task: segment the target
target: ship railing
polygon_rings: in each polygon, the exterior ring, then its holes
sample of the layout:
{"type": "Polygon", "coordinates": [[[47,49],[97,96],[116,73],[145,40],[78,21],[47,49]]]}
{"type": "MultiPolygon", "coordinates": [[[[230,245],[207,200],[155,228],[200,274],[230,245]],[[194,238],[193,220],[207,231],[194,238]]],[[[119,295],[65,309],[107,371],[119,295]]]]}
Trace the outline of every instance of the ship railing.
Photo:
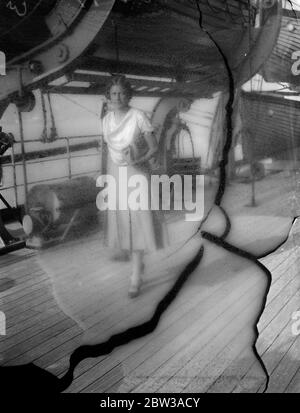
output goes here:
{"type": "MultiPolygon", "coordinates": [[[[31,186],[38,184],[61,181],[74,178],[81,176],[93,176],[101,172],[102,164],[101,150],[102,142],[102,136],[98,134],[96,135],[58,137],[55,142],[59,141],[64,142],[64,146],[57,146],[53,148],[41,149],[34,151],[18,151],[17,146],[23,144],[18,140],[11,149],[11,154],[4,157],[3,170],[3,181],[1,187],[1,193],[5,194],[9,191],[13,190],[13,195],[8,197],[9,202],[16,208],[24,204],[26,209],[27,200],[26,195],[31,186]],[[50,176],[46,178],[30,180],[27,179],[28,165],[43,164],[52,162],[67,161],[67,169],[68,173],[57,176],[50,176]],[[99,160],[97,168],[89,168],[89,162],[87,162],[87,171],[76,172],[72,166],[72,161],[79,158],[86,159],[91,158],[95,158],[99,160]],[[8,168],[12,168],[12,184],[4,185],[7,180],[8,168]],[[17,168],[21,166],[24,172],[21,181],[17,176],[17,168]],[[24,197],[20,196],[19,188],[24,188],[24,197]],[[96,151],[92,153],[83,153],[94,148],[96,151]],[[78,144],[73,144],[76,140],[81,142],[78,144]],[[20,199],[24,198],[24,201],[20,199]]],[[[37,139],[29,139],[24,141],[24,146],[38,143],[37,139]]],[[[38,170],[34,177],[39,178],[38,170]]]]}

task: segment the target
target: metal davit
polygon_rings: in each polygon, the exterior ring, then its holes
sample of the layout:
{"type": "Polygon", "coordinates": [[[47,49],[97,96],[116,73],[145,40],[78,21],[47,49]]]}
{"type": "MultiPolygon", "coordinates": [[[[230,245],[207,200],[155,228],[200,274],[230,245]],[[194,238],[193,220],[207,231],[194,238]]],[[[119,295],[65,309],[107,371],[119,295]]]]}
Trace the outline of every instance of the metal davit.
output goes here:
{"type": "Polygon", "coordinates": [[[2,113],[8,103],[14,100],[18,94],[24,95],[27,90],[36,88],[66,71],[67,67],[77,59],[86,49],[94,39],[107,17],[113,5],[114,0],[101,0],[101,7],[95,2],[91,0],[35,1],[20,1],[1,2],[0,39],[0,47],[6,55],[6,76],[0,77],[0,99],[2,103],[2,113]]]}

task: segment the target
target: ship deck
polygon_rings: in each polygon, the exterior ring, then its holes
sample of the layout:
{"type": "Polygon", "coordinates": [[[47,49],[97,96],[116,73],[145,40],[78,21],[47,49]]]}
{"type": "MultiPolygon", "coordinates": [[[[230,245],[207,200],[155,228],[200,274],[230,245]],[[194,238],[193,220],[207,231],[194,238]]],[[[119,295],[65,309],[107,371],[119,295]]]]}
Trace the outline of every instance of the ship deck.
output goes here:
{"type": "MultiPolygon", "coordinates": [[[[1,365],[14,365],[32,362],[60,377],[66,372],[71,352],[82,343],[100,343],[112,335],[149,319],[156,305],[174,283],[180,272],[202,243],[205,249],[203,260],[188,280],[174,301],[164,314],[154,332],[117,348],[109,355],[84,360],[76,367],[74,380],[67,392],[262,392],[266,378],[250,347],[255,337],[253,327],[260,310],[266,289],[266,276],[254,263],[196,237],[183,246],[182,241],[195,229],[195,223],[186,224],[178,213],[168,223],[171,239],[175,240],[170,249],[147,256],[145,280],[140,296],[132,300],[126,296],[131,263],[110,261],[110,251],[101,246],[99,233],[96,231],[81,238],[40,251],[25,249],[13,252],[1,257],[1,309],[6,315],[6,335],[1,337],[1,365]]],[[[258,324],[259,334],[257,349],[269,372],[270,380],[267,392],[300,392],[300,341],[292,332],[292,316],[299,308],[299,222],[295,221],[291,231],[291,211],[295,211],[293,179],[291,173],[270,174],[257,184],[257,207],[249,207],[250,185],[236,182],[229,185],[224,205],[232,218],[232,231],[227,239],[233,244],[257,254],[276,249],[260,261],[272,272],[272,282],[266,306],[258,324]],[[275,248],[282,241],[282,247],[275,248]]],[[[216,234],[220,216],[217,212],[205,228],[216,234]]]]}

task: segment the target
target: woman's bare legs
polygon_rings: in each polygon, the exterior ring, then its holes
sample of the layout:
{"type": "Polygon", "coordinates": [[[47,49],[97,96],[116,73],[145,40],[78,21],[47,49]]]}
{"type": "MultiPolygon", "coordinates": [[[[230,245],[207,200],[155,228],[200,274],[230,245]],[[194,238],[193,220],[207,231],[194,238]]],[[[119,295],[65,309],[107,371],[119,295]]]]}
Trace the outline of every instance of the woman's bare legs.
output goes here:
{"type": "Polygon", "coordinates": [[[132,273],[130,281],[129,296],[133,298],[134,297],[136,297],[139,293],[140,288],[142,281],[142,275],[144,267],[143,259],[144,257],[144,251],[142,250],[137,250],[132,252],[132,260],[133,266],[132,273]]]}

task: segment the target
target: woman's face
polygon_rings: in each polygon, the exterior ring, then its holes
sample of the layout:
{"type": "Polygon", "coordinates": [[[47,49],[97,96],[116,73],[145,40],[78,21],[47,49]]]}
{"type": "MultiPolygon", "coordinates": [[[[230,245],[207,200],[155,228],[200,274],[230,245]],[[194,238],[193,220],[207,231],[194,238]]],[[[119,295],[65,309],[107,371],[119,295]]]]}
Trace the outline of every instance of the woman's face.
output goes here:
{"type": "Polygon", "coordinates": [[[123,87],[118,85],[113,85],[110,90],[110,101],[113,109],[123,109],[127,107],[128,107],[129,99],[127,94],[123,87]]]}

